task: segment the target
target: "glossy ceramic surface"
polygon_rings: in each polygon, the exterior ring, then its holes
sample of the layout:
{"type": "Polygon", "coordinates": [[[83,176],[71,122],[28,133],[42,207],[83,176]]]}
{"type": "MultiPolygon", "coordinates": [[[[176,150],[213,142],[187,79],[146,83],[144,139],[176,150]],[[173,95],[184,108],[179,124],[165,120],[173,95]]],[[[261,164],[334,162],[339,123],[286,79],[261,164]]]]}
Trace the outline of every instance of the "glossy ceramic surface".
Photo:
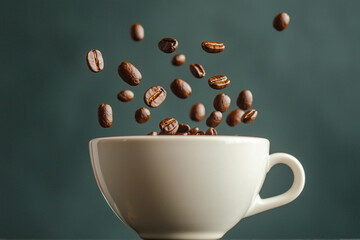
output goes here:
{"type": "Polygon", "coordinates": [[[276,207],[289,203],[301,193],[305,180],[304,172],[300,163],[292,156],[281,153],[269,155],[269,141],[263,138],[228,136],[133,136],[127,137],[98,138],[90,141],[90,152],[92,165],[98,186],[110,206],[119,218],[142,238],[149,239],[219,239],[243,218],[276,207]],[[294,172],[294,182],[292,186],[286,193],[266,199],[261,199],[259,193],[264,181],[266,174],[272,166],[279,163],[287,164],[294,172]]]}

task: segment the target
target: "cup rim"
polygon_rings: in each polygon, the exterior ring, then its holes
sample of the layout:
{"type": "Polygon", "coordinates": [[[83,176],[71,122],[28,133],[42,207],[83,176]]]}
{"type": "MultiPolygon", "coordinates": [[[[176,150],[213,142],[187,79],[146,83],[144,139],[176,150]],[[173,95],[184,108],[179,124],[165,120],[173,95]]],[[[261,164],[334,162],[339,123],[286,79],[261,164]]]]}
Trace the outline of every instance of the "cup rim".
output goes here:
{"type": "Polygon", "coordinates": [[[248,136],[243,136],[221,135],[215,135],[217,136],[209,135],[199,135],[193,136],[189,135],[185,136],[181,135],[159,135],[155,136],[149,135],[134,135],[130,136],[121,136],[101,137],[95,138],[90,140],[90,144],[92,142],[97,142],[105,140],[109,140],[130,141],[137,141],[139,140],[144,141],[142,140],[149,141],[147,140],[156,141],[162,141],[160,140],[173,141],[181,140],[188,141],[193,141],[194,139],[201,140],[211,141],[226,140],[230,141],[229,140],[233,141],[234,140],[238,140],[235,142],[264,142],[271,143],[268,139],[260,137],[248,136]]]}

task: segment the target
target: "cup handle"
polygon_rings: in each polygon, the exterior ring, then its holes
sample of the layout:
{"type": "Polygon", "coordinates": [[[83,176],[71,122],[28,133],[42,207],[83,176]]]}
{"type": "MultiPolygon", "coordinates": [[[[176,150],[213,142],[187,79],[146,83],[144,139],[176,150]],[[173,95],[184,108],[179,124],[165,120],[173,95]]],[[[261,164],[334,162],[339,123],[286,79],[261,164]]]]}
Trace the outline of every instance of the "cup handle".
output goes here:
{"type": "Polygon", "coordinates": [[[305,175],[304,170],[302,166],[298,160],[294,157],[288,154],[282,153],[274,153],[276,154],[271,154],[266,172],[268,172],[274,165],[279,164],[284,164],[290,167],[292,171],[294,176],[294,180],[292,185],[288,191],[279,195],[270,198],[262,199],[258,193],[254,201],[247,212],[244,217],[251,216],[264,211],[284,205],[289,203],[297,198],[303,190],[305,182],[305,175]]]}

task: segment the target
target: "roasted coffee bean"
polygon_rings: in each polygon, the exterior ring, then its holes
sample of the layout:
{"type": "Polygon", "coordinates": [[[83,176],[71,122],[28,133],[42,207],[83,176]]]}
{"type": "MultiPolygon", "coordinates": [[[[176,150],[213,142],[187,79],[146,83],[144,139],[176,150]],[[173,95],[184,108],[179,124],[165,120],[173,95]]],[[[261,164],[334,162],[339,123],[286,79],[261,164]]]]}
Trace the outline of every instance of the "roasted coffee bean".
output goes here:
{"type": "Polygon", "coordinates": [[[251,109],[244,113],[244,115],[242,117],[241,121],[246,124],[248,124],[254,121],[256,118],[258,114],[258,113],[255,109],[251,109]]]}
{"type": "Polygon", "coordinates": [[[220,93],[215,97],[213,101],[213,105],[215,109],[215,110],[219,111],[223,113],[227,111],[227,110],[230,106],[231,102],[231,100],[229,96],[223,93],[220,93]]]}
{"type": "Polygon", "coordinates": [[[201,131],[199,131],[194,135],[205,135],[205,132],[201,131]]]}
{"type": "Polygon", "coordinates": [[[211,127],[205,132],[205,135],[218,135],[216,129],[215,129],[211,127]]]}
{"type": "Polygon", "coordinates": [[[184,54],[177,54],[173,56],[172,60],[172,64],[176,66],[180,66],[184,64],[186,60],[186,58],[184,54]]]}
{"type": "Polygon", "coordinates": [[[87,64],[90,70],[93,72],[97,73],[103,70],[104,68],[104,61],[101,52],[98,50],[93,49],[93,50],[88,51],[86,58],[87,64]]]}
{"type": "Polygon", "coordinates": [[[237,105],[240,109],[245,110],[249,109],[251,106],[253,101],[253,97],[251,91],[247,90],[244,90],[240,92],[238,97],[237,100],[237,105]]]}
{"type": "Polygon", "coordinates": [[[209,78],[208,83],[210,87],[217,90],[222,89],[223,89],[229,85],[230,84],[230,80],[224,75],[220,75],[216,76],[209,78]]]}
{"type": "Polygon", "coordinates": [[[281,13],[280,13],[274,18],[273,22],[273,26],[277,31],[281,31],[285,30],[288,25],[289,25],[290,19],[289,15],[287,13],[283,12],[281,13]]]}
{"type": "Polygon", "coordinates": [[[159,49],[165,53],[171,53],[175,51],[178,47],[178,41],[176,39],[172,38],[163,38],[158,44],[159,49]]]}
{"type": "Polygon", "coordinates": [[[190,131],[190,126],[188,124],[180,123],[179,126],[177,134],[178,133],[186,133],[190,131]]]}
{"type": "Polygon", "coordinates": [[[135,118],[136,122],[141,124],[147,122],[150,118],[151,115],[150,110],[144,107],[137,109],[135,113],[135,118]]]}
{"type": "Polygon", "coordinates": [[[176,134],[176,135],[180,135],[187,136],[188,134],[188,132],[179,132],[179,130],[176,134]]]}
{"type": "Polygon", "coordinates": [[[192,90],[189,84],[183,80],[178,78],[171,83],[170,87],[173,93],[178,97],[182,99],[186,99],[187,98],[191,95],[192,91],[192,90]]]}
{"type": "Polygon", "coordinates": [[[225,45],[223,43],[219,42],[207,41],[205,41],[201,43],[203,44],[201,45],[203,50],[209,53],[219,53],[225,50],[225,45]]]}
{"type": "Polygon", "coordinates": [[[203,69],[202,65],[198,64],[190,64],[190,70],[193,76],[197,78],[203,78],[205,75],[206,74],[204,68],[203,69]]]}
{"type": "Polygon", "coordinates": [[[154,131],[151,132],[146,135],[149,135],[154,136],[158,135],[158,133],[154,131]]]}
{"type": "Polygon", "coordinates": [[[107,104],[100,104],[98,108],[98,121],[100,125],[104,128],[108,128],[112,126],[113,120],[113,115],[111,106],[107,104]]]}
{"type": "Polygon", "coordinates": [[[118,73],[121,78],[127,83],[132,86],[137,86],[140,82],[142,80],[142,76],[139,70],[133,65],[129,62],[125,62],[127,61],[123,62],[118,66],[118,73]]]}
{"type": "Polygon", "coordinates": [[[144,101],[146,105],[150,107],[155,108],[159,106],[163,103],[166,98],[167,94],[164,88],[160,86],[153,86],[146,91],[144,95],[144,101]]]}
{"type": "Polygon", "coordinates": [[[131,101],[134,97],[134,93],[130,90],[123,90],[117,94],[117,97],[119,101],[123,102],[127,102],[131,101]]]}
{"type": "Polygon", "coordinates": [[[205,108],[203,104],[202,103],[198,103],[194,105],[193,105],[190,111],[190,119],[194,121],[198,121],[198,122],[202,120],[205,116],[205,108]]]}
{"type": "Polygon", "coordinates": [[[141,24],[136,23],[132,25],[130,29],[130,33],[131,37],[134,41],[139,41],[143,40],[144,36],[144,29],[141,24]]]}
{"type": "Polygon", "coordinates": [[[213,111],[207,119],[206,121],[206,125],[209,127],[217,127],[220,123],[222,120],[222,113],[219,111],[213,111]]]}
{"type": "Polygon", "coordinates": [[[244,113],[244,111],[240,109],[236,109],[232,111],[228,114],[228,115],[226,119],[227,124],[232,127],[236,126],[237,124],[241,122],[241,119],[244,113]]]}
{"type": "Polygon", "coordinates": [[[200,128],[196,127],[191,129],[190,128],[189,135],[197,135],[195,134],[199,132],[199,129],[200,128]]]}
{"type": "Polygon", "coordinates": [[[177,133],[179,126],[178,121],[176,119],[172,118],[167,118],[163,120],[159,123],[160,130],[165,134],[169,135],[173,135],[177,133]]]}

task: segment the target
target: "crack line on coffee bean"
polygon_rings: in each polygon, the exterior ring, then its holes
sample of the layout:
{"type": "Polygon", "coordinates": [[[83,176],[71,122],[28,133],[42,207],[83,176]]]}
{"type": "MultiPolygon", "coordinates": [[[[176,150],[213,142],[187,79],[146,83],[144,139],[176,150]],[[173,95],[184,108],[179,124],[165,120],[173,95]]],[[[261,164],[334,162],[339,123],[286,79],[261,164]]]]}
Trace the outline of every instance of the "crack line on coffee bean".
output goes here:
{"type": "Polygon", "coordinates": [[[97,70],[100,70],[100,66],[96,51],[97,50],[93,50],[94,57],[96,68],[97,66],[97,70]]]}
{"type": "Polygon", "coordinates": [[[155,93],[155,94],[151,96],[147,102],[147,104],[151,104],[163,91],[163,89],[160,89],[160,90],[155,93]]]}

